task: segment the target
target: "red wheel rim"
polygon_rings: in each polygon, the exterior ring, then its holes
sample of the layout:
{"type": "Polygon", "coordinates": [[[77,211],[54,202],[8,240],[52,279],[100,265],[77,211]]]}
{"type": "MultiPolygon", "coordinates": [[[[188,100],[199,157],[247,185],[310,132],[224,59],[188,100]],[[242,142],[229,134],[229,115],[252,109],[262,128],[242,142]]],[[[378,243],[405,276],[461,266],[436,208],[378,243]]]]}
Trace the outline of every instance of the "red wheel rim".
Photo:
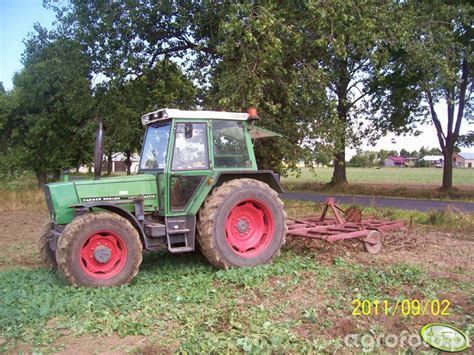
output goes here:
{"type": "Polygon", "coordinates": [[[83,271],[89,276],[93,278],[102,280],[111,278],[121,272],[125,265],[127,258],[127,250],[125,242],[121,236],[114,232],[109,230],[102,230],[95,232],[85,240],[80,250],[80,264],[83,271]]]}
{"type": "Polygon", "coordinates": [[[245,199],[234,206],[231,210],[227,218],[225,226],[226,234],[226,241],[233,251],[238,255],[245,258],[251,258],[260,255],[267,247],[273,239],[274,231],[274,220],[273,215],[269,207],[262,201],[255,199],[245,199]]]}

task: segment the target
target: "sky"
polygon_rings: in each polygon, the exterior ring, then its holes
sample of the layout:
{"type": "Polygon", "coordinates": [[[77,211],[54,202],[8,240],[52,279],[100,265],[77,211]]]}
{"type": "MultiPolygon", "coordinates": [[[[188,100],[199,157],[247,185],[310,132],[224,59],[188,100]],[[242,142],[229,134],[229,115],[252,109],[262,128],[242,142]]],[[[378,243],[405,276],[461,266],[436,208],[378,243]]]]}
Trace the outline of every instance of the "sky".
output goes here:
{"type": "Polygon", "coordinates": [[[0,0],[0,82],[3,82],[4,87],[8,90],[12,89],[12,78],[14,73],[22,68],[21,57],[25,47],[22,40],[26,38],[29,32],[33,32],[33,24],[38,21],[43,27],[52,28],[52,23],[55,19],[55,15],[53,11],[44,9],[42,5],[42,0],[0,0]]]}
{"type": "MultiPolygon", "coordinates": [[[[53,11],[44,9],[42,5],[42,0],[0,0],[0,82],[3,82],[4,87],[8,90],[12,89],[12,78],[14,73],[22,69],[21,59],[21,55],[24,50],[23,40],[29,33],[33,31],[33,23],[38,22],[43,26],[51,29],[55,20],[55,15],[53,11]]],[[[409,151],[418,150],[423,146],[431,148],[439,147],[435,128],[431,125],[426,125],[418,127],[423,133],[416,137],[412,136],[398,137],[392,134],[379,140],[375,147],[364,145],[361,149],[374,150],[378,150],[382,149],[399,151],[403,148],[409,151]]],[[[437,105],[438,115],[444,124],[446,120],[446,108],[441,105],[437,105]]],[[[474,125],[469,126],[465,120],[462,125],[461,133],[467,133],[468,130],[474,130],[474,125]]],[[[347,151],[348,158],[355,154],[355,150],[349,148],[347,151]]],[[[474,152],[474,147],[462,150],[469,152],[474,152]]]]}

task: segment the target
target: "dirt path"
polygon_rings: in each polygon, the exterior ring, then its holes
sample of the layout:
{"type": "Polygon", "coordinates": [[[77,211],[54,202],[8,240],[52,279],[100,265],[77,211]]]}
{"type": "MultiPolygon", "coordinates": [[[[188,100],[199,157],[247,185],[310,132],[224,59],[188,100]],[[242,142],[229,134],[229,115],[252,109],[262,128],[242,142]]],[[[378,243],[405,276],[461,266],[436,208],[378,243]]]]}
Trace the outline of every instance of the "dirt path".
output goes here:
{"type": "Polygon", "coordinates": [[[0,212],[0,270],[9,267],[36,267],[40,266],[37,250],[37,244],[38,232],[47,219],[49,214],[45,211],[12,211],[8,212],[0,212]]]}

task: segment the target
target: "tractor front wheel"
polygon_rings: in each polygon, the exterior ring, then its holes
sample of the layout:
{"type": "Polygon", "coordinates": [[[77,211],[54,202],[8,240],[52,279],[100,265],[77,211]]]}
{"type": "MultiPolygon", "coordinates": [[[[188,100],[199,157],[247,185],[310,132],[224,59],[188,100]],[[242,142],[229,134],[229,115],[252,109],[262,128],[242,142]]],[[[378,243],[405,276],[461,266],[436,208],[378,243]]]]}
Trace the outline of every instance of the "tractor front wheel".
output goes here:
{"type": "Polygon", "coordinates": [[[92,287],[103,286],[116,286],[129,283],[137,274],[142,260],[142,245],[137,230],[124,218],[113,213],[100,212],[87,214],[76,218],[65,228],[58,241],[57,254],[58,268],[69,282],[75,286],[88,286],[92,287]]]}
{"type": "Polygon", "coordinates": [[[39,237],[38,244],[41,263],[46,267],[53,269],[57,268],[57,265],[55,251],[51,249],[50,245],[50,241],[52,237],[51,230],[52,232],[52,224],[49,219],[44,225],[41,230],[39,237]]]}
{"type": "Polygon", "coordinates": [[[199,212],[198,229],[198,234],[197,238],[201,251],[214,267],[222,268],[254,266],[270,262],[279,252],[281,247],[285,242],[286,228],[286,214],[283,208],[283,204],[277,193],[266,184],[257,180],[245,178],[228,181],[214,189],[210,196],[209,195],[199,212]]]}

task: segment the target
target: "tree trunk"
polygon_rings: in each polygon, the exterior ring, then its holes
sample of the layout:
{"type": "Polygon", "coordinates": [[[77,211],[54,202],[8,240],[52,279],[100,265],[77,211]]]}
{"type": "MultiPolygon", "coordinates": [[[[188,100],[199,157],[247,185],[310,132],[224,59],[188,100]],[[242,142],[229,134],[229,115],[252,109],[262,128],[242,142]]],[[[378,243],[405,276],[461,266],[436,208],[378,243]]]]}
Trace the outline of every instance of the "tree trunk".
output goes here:
{"type": "Polygon", "coordinates": [[[128,151],[126,153],[125,151],[126,158],[125,163],[126,165],[127,175],[131,175],[131,153],[132,152],[128,151]]]}
{"type": "Polygon", "coordinates": [[[346,169],[345,156],[345,150],[342,151],[335,154],[334,165],[333,175],[330,184],[334,186],[343,184],[347,183],[346,169]]]}
{"type": "Polygon", "coordinates": [[[59,181],[60,179],[61,174],[61,170],[55,170],[53,176],[53,180],[55,181],[59,181]]]}
{"type": "Polygon", "coordinates": [[[41,188],[46,184],[47,184],[47,173],[43,171],[35,171],[35,173],[37,180],[38,187],[41,188]]]}
{"type": "Polygon", "coordinates": [[[347,182],[345,157],[346,135],[346,131],[348,123],[348,114],[349,110],[348,99],[348,90],[347,90],[350,80],[350,76],[347,69],[348,63],[345,61],[338,60],[337,65],[339,70],[336,82],[336,92],[338,99],[337,112],[339,123],[342,125],[341,136],[336,137],[335,146],[336,153],[334,159],[334,166],[333,175],[330,184],[334,186],[348,183],[347,182]]]}
{"type": "Polygon", "coordinates": [[[453,147],[446,147],[443,151],[444,160],[443,169],[443,174],[442,189],[445,190],[451,190],[453,187],[453,154],[454,150],[453,147]]]}
{"type": "Polygon", "coordinates": [[[112,160],[112,153],[109,153],[107,159],[107,175],[110,176],[112,172],[113,163],[112,160]]]}

